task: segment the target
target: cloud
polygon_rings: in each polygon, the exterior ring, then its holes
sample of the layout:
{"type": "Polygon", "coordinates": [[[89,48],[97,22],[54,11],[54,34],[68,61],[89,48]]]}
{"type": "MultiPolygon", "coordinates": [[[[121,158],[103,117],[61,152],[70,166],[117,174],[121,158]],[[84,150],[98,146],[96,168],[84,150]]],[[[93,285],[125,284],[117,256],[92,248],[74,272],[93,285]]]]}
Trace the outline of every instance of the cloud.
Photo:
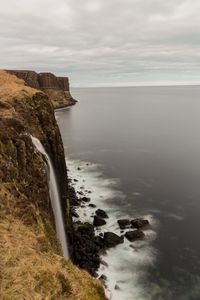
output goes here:
{"type": "Polygon", "coordinates": [[[0,45],[1,68],[34,69],[38,71],[52,71],[59,75],[68,74],[73,85],[81,86],[100,85],[125,85],[179,83],[199,83],[200,67],[200,23],[199,18],[200,2],[196,0],[170,0],[166,1],[154,0],[67,0],[18,0],[0,0],[0,45]]]}

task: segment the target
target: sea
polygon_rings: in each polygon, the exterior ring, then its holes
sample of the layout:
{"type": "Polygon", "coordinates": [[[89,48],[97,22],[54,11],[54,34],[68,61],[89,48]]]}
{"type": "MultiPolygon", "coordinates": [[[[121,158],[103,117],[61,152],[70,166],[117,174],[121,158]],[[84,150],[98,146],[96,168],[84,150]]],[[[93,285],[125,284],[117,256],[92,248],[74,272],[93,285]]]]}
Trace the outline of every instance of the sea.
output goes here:
{"type": "MultiPolygon", "coordinates": [[[[108,213],[107,224],[96,230],[96,234],[102,232],[111,231],[121,235],[117,220],[124,219],[144,218],[149,220],[150,226],[144,229],[145,238],[131,243],[125,238],[124,243],[107,251],[102,257],[102,263],[97,274],[106,276],[106,292],[109,299],[116,300],[200,300],[200,144],[200,86],[164,86],[162,87],[127,87],[93,88],[73,88],[71,92],[74,98],[80,100],[75,106],[55,112],[62,135],[69,175],[77,192],[82,191],[91,198],[91,202],[108,213]]],[[[83,221],[93,222],[95,208],[87,207],[77,208],[78,217],[83,221]]]]}

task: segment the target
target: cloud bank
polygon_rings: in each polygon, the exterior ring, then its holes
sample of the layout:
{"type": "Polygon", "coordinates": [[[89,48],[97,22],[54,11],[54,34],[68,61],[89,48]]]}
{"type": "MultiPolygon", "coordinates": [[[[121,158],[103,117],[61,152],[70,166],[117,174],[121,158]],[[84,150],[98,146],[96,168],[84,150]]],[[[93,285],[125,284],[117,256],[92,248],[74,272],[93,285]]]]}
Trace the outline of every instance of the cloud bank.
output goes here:
{"type": "Polygon", "coordinates": [[[199,17],[200,5],[200,0],[170,0],[166,1],[156,0],[45,0],[0,0],[0,46],[1,68],[24,69],[33,69],[37,71],[50,71],[60,75],[69,75],[73,86],[106,86],[129,85],[191,84],[200,84],[200,21],[199,17]]]}

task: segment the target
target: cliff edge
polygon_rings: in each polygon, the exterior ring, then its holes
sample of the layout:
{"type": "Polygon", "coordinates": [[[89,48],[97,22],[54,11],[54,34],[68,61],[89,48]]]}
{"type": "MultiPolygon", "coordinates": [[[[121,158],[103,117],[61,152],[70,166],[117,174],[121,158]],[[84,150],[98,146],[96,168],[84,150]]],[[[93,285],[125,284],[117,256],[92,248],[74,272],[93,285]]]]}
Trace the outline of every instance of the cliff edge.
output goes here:
{"type": "Polygon", "coordinates": [[[74,105],[77,101],[71,96],[70,90],[69,81],[68,77],[59,77],[54,75],[54,74],[46,72],[40,73],[36,73],[35,71],[25,70],[5,70],[8,72],[16,76],[21,79],[23,79],[26,85],[31,87],[42,91],[48,95],[54,107],[54,109],[62,108],[74,105]]]}
{"type": "Polygon", "coordinates": [[[70,261],[63,258],[61,254],[61,249],[56,236],[48,185],[48,174],[45,157],[36,150],[32,142],[31,135],[38,138],[42,143],[50,156],[57,174],[58,181],[62,202],[62,207],[65,214],[65,227],[69,240],[72,233],[72,229],[70,209],[67,199],[68,195],[67,186],[67,174],[63,146],[58,126],[55,119],[53,105],[46,94],[24,84],[24,81],[5,71],[0,71],[0,237],[0,279],[1,283],[0,292],[0,298],[5,300],[10,299],[48,299],[91,300],[106,300],[103,288],[97,280],[93,278],[85,271],[81,270],[70,261]]]}

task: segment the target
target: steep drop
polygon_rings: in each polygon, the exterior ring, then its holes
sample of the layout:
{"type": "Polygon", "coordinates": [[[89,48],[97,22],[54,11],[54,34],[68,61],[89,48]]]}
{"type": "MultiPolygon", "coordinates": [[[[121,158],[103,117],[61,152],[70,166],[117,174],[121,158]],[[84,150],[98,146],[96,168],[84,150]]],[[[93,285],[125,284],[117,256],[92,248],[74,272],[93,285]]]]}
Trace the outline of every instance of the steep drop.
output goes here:
{"type": "Polygon", "coordinates": [[[59,240],[62,247],[63,254],[65,258],[69,258],[69,255],[67,241],[66,236],[63,219],[60,201],[59,193],[54,170],[52,163],[49,157],[40,141],[36,138],[32,136],[31,137],[32,141],[38,151],[43,154],[46,158],[49,169],[49,187],[51,202],[54,214],[56,229],[57,235],[59,240]]]}

